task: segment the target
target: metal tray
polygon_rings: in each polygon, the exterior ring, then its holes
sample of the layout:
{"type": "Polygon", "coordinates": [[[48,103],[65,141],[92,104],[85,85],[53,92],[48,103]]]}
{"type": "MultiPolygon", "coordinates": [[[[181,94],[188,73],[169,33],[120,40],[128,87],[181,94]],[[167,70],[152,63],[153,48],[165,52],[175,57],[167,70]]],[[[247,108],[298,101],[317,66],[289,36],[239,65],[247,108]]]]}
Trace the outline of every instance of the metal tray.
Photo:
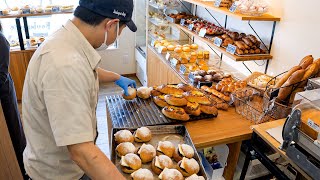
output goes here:
{"type": "MultiPolygon", "coordinates": [[[[116,128],[139,127],[143,126],[158,125],[174,124],[181,123],[181,121],[174,120],[166,117],[161,113],[161,108],[156,105],[151,98],[144,100],[137,97],[133,100],[129,101],[124,100],[121,95],[113,95],[109,96],[106,96],[106,101],[108,117],[110,117],[112,122],[112,126],[116,128]]],[[[190,116],[190,121],[206,119],[213,118],[217,116],[204,114],[203,113],[199,116],[190,116]]]]}
{"type": "MultiPolygon", "coordinates": [[[[190,137],[190,135],[184,125],[162,125],[160,126],[151,126],[147,127],[151,130],[153,136],[152,140],[147,143],[152,145],[156,148],[159,141],[163,141],[166,140],[171,142],[177,147],[179,143],[180,144],[184,143],[190,145],[194,150],[195,154],[193,158],[199,163],[200,169],[198,175],[202,175],[205,179],[209,179],[202,164],[201,159],[190,137]]],[[[125,129],[129,130],[133,133],[136,129],[137,128],[113,128],[112,130],[112,134],[111,157],[111,161],[115,164],[119,171],[123,174],[125,178],[130,179],[131,179],[130,174],[127,174],[122,172],[120,162],[121,158],[119,158],[116,154],[115,149],[117,145],[116,144],[114,138],[114,134],[118,131],[125,129]]],[[[151,170],[151,162],[146,164],[142,164],[142,168],[144,168],[151,170]]],[[[140,147],[144,143],[140,143],[134,142],[134,144],[136,148],[140,147]]],[[[176,166],[178,162],[176,162],[172,159],[174,166],[176,166]]],[[[153,173],[155,179],[159,179],[157,175],[153,173]]]]}

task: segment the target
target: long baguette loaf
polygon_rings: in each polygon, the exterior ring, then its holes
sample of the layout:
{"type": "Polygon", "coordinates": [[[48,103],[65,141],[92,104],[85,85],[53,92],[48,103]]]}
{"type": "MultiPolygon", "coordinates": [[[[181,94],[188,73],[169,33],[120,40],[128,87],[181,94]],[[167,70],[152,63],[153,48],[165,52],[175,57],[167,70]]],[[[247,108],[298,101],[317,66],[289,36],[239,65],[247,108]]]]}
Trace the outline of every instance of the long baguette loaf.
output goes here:
{"type": "Polygon", "coordinates": [[[304,57],[299,64],[299,66],[300,66],[304,69],[305,69],[310,65],[312,64],[314,59],[312,55],[307,55],[309,56],[304,57]]]}
{"type": "Polygon", "coordinates": [[[307,70],[306,68],[306,71],[302,79],[300,80],[302,81],[300,85],[298,86],[302,88],[303,87],[307,85],[307,79],[317,74],[318,73],[320,64],[319,64],[315,62],[308,66],[307,70]]]}
{"type": "Polygon", "coordinates": [[[207,92],[212,94],[224,100],[225,101],[229,102],[231,100],[230,96],[227,96],[220,92],[214,89],[210,88],[207,86],[203,86],[200,88],[207,92]]]}
{"type": "Polygon", "coordinates": [[[292,74],[298,70],[302,69],[301,68],[301,66],[295,66],[289,70],[276,84],[274,87],[276,88],[280,88],[288,79],[292,74]]]}
{"type": "Polygon", "coordinates": [[[294,87],[292,85],[296,84],[296,83],[300,82],[304,75],[306,71],[307,70],[302,69],[293,73],[288,79],[281,87],[278,95],[278,99],[282,100],[282,101],[286,100],[286,99],[291,93],[294,87]]]}

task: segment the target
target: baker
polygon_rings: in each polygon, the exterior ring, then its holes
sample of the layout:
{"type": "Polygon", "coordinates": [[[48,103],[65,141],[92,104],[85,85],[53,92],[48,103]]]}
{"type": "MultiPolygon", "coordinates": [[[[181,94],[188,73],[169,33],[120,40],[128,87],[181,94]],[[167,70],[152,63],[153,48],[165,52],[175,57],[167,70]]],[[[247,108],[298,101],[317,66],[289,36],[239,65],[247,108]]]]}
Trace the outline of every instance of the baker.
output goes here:
{"type": "Polygon", "coordinates": [[[119,74],[101,69],[99,65],[101,58],[97,51],[106,50],[108,46],[114,42],[126,26],[134,32],[138,29],[132,20],[133,0],[80,0],[79,5],[75,10],[73,19],[69,21],[43,43],[37,50],[33,56],[28,67],[23,92],[23,123],[27,141],[27,145],[24,152],[24,163],[27,174],[33,179],[73,180],[78,179],[114,179],[119,180],[124,178],[118,171],[114,165],[94,143],[97,133],[96,126],[96,110],[99,86],[99,82],[114,82],[127,92],[129,86],[136,87],[135,81],[121,76],[119,74]]]}

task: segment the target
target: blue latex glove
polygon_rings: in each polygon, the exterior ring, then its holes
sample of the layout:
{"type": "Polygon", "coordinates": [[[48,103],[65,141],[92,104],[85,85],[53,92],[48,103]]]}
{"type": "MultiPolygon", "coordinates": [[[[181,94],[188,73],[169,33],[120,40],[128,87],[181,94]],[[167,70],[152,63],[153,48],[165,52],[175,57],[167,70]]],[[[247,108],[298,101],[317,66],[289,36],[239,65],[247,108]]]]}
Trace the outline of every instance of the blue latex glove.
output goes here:
{"type": "Polygon", "coordinates": [[[119,86],[123,89],[126,96],[130,95],[128,93],[128,88],[129,86],[133,88],[136,88],[136,83],[135,81],[125,77],[121,76],[120,75],[120,79],[116,81],[115,80],[115,84],[119,86]]]}

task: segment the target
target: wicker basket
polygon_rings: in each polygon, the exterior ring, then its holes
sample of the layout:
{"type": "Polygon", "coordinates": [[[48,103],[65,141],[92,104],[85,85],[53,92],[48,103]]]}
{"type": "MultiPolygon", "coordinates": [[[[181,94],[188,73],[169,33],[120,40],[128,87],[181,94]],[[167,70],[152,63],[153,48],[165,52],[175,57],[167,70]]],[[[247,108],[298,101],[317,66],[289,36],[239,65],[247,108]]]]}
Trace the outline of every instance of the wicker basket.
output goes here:
{"type": "Polygon", "coordinates": [[[291,113],[292,109],[292,104],[286,105],[284,105],[276,101],[276,98],[270,100],[270,92],[266,91],[264,94],[263,99],[263,109],[264,113],[270,116],[274,119],[281,119],[285,118],[291,113]]]}

